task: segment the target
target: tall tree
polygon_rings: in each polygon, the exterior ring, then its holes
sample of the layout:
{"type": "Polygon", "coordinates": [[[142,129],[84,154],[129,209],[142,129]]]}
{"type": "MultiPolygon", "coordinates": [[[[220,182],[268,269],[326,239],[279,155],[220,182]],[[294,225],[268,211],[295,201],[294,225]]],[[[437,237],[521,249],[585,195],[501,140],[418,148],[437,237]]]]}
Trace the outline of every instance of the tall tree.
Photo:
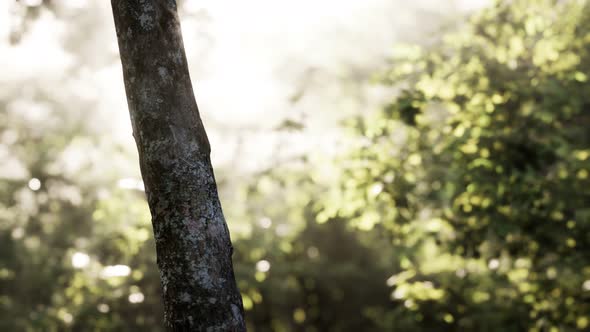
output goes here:
{"type": "Polygon", "coordinates": [[[245,331],[241,297],[236,285],[232,264],[232,247],[228,229],[222,212],[210,159],[210,145],[198,111],[188,70],[175,0],[111,0],[122,64],[128,104],[134,135],[139,153],[140,165],[153,225],[164,300],[166,326],[174,331],[245,331]]]}

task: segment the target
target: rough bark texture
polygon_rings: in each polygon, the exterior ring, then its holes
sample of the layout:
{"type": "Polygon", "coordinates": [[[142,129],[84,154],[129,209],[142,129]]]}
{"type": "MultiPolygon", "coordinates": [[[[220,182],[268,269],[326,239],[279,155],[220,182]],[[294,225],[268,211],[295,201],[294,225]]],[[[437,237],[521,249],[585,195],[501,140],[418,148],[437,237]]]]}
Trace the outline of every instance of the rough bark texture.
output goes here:
{"type": "Polygon", "coordinates": [[[245,331],[241,297],[236,286],[232,265],[232,248],[228,231],[219,200],[210,157],[210,147],[195,101],[183,45],[175,0],[111,0],[124,76],[127,99],[147,197],[151,213],[164,298],[166,327],[174,331],[245,331]]]}

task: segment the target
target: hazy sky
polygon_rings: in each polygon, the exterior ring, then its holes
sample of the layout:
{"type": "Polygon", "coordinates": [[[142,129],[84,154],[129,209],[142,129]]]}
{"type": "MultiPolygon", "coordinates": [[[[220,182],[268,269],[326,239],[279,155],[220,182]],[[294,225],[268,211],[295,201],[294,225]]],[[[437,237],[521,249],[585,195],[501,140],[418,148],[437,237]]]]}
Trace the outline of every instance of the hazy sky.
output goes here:
{"type": "MultiPolygon", "coordinates": [[[[379,105],[379,92],[364,82],[374,70],[378,70],[396,41],[417,40],[437,30],[438,23],[455,17],[459,13],[479,7],[489,1],[481,0],[447,1],[437,0],[348,0],[249,1],[221,0],[186,0],[181,16],[185,43],[198,103],[213,146],[213,160],[219,166],[250,170],[265,166],[272,157],[281,158],[293,153],[329,151],[338,133],[336,120],[346,114],[369,111],[379,105]],[[286,118],[305,121],[306,128],[302,133],[287,134],[272,130],[286,118]],[[291,102],[293,96],[302,97],[295,103],[291,102]]],[[[10,13],[18,9],[13,0],[0,0],[0,83],[3,87],[2,95],[18,94],[18,88],[28,81],[47,87],[48,91],[70,104],[80,100],[95,100],[96,109],[88,118],[107,138],[133,144],[122,82],[122,77],[109,1],[103,0],[53,0],[62,10],[59,17],[45,10],[17,45],[7,43],[11,26],[18,23],[10,13]]],[[[29,112],[31,117],[43,117],[44,109],[32,106],[22,112],[29,112]]],[[[39,0],[24,1],[34,7],[39,0]]]]}

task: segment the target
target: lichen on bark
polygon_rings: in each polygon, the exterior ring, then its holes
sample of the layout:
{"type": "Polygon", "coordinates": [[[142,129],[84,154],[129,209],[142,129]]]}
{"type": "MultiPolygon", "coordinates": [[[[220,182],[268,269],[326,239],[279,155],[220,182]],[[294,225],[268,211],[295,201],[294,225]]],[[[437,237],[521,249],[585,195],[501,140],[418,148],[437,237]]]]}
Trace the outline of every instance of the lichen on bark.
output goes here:
{"type": "Polygon", "coordinates": [[[245,331],[241,298],[236,285],[231,258],[233,251],[228,230],[220,204],[210,156],[210,147],[194,96],[181,34],[175,0],[111,0],[123,71],[128,105],[149,207],[151,212],[164,300],[166,326],[172,331],[245,331]]]}

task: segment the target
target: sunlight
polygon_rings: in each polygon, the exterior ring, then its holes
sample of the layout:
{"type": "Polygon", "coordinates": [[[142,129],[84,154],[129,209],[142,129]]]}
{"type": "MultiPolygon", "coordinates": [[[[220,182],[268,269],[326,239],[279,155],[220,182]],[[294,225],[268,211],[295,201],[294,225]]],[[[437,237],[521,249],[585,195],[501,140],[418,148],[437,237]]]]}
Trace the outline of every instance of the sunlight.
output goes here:
{"type": "Polygon", "coordinates": [[[261,260],[256,263],[256,269],[261,272],[267,272],[269,271],[271,266],[269,262],[266,260],[261,260]]]}
{"type": "Polygon", "coordinates": [[[116,265],[108,266],[104,267],[101,272],[101,277],[104,278],[119,277],[123,277],[128,276],[131,272],[131,270],[129,266],[118,264],[120,265],[116,265]]]}
{"type": "Polygon", "coordinates": [[[82,268],[87,267],[90,261],[90,257],[86,253],[80,252],[76,252],[72,257],[71,262],[73,267],[76,268],[82,268]]]}
{"type": "Polygon", "coordinates": [[[144,294],[140,292],[136,292],[131,294],[128,296],[128,301],[131,303],[140,303],[144,301],[144,294]]]}
{"type": "Polygon", "coordinates": [[[31,190],[36,191],[40,189],[41,185],[41,183],[39,179],[35,178],[31,178],[28,183],[28,186],[31,190]]]}
{"type": "Polygon", "coordinates": [[[0,295],[0,330],[69,330],[159,331],[178,324],[191,330],[322,331],[522,330],[531,331],[589,330],[590,287],[589,232],[590,144],[587,94],[590,88],[590,0],[569,0],[483,0],[328,0],[272,1],[188,0],[120,2],[79,0],[0,0],[0,287],[6,284],[0,295]],[[187,64],[178,60],[179,41],[185,46],[187,64]],[[147,18],[155,24],[148,29],[139,23],[147,18]],[[199,109],[195,113],[189,79],[199,109]],[[183,29],[177,30],[176,9],[183,29]]]}

